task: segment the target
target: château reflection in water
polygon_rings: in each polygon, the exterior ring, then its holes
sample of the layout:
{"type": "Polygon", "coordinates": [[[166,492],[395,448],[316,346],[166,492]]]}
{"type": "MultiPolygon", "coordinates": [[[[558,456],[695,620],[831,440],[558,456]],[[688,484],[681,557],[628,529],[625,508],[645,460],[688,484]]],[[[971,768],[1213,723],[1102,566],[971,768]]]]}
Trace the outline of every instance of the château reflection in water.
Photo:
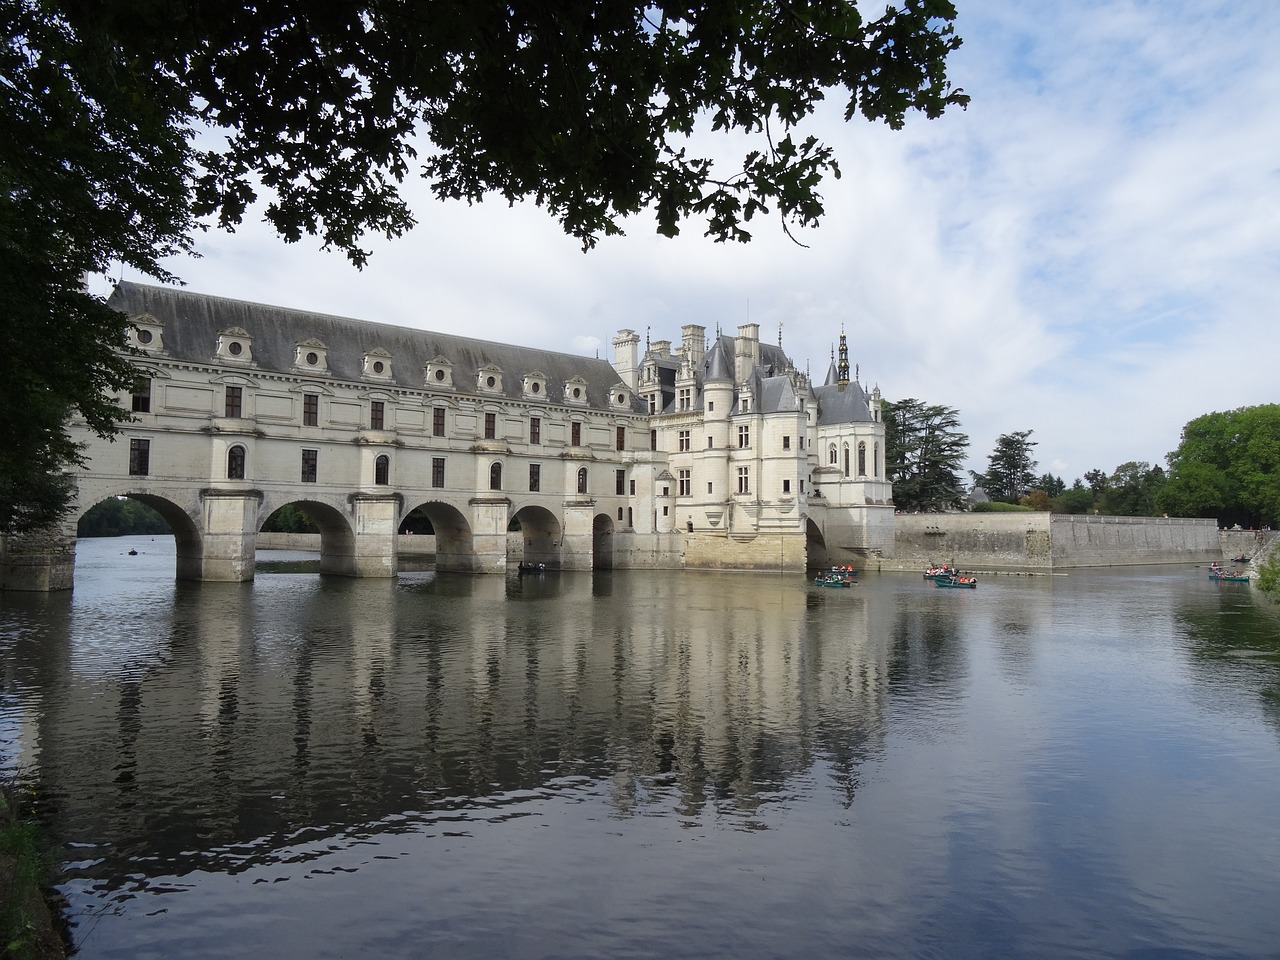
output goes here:
{"type": "Polygon", "coordinates": [[[1263,812],[1280,785],[1280,636],[1276,614],[1246,591],[1226,592],[1186,569],[1086,572],[1066,578],[992,578],[975,591],[939,591],[911,576],[869,576],[853,589],[825,590],[794,576],[636,571],[477,577],[416,572],[386,582],[269,571],[250,584],[174,583],[171,546],[154,541],[125,561],[126,541],[81,544],[75,594],[0,599],[0,760],[36,787],[49,828],[67,849],[67,890],[88,956],[130,956],[152,951],[221,956],[248,903],[292,904],[298,958],[368,944],[347,927],[375,916],[405,942],[380,953],[415,957],[414,938],[446,937],[439,954],[764,956],[826,954],[855,939],[867,955],[1120,956],[1142,943],[1248,956],[1280,936],[1271,908],[1280,887],[1264,864],[1280,855],[1280,829],[1263,812]],[[345,904],[305,910],[306,893],[257,886],[323,878],[345,904]],[[552,893],[528,887],[539,869],[558,878],[552,893]],[[541,918],[527,915],[538,896],[556,898],[541,918]],[[658,924],[633,941],[636,915],[658,924]],[[224,884],[242,876],[255,890],[236,892],[224,884]],[[558,839],[537,841],[534,823],[558,839]]]}

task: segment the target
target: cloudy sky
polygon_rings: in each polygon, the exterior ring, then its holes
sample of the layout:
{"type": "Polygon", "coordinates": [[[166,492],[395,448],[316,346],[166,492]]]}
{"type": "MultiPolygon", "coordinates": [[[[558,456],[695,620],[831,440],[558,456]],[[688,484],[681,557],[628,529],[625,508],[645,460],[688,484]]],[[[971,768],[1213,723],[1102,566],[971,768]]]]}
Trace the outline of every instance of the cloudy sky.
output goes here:
{"type": "Polygon", "coordinates": [[[973,97],[970,107],[935,121],[911,119],[903,132],[820,117],[812,129],[836,146],[844,177],[824,185],[827,220],[795,244],[765,222],[750,245],[715,245],[694,222],[675,241],[659,237],[645,218],[586,254],[535,206],[437,204],[420,184],[409,187],[419,227],[398,242],[373,244],[374,258],[362,272],[310,241],[287,246],[258,223],[200,238],[201,258],[172,265],[193,291],[605,357],[619,327],[678,342],[684,322],[733,331],[745,321],[760,323],[762,339],[776,340],[821,382],[842,326],[864,383],[892,399],[911,397],[955,407],[971,440],[970,466],[981,470],[999,434],[1031,429],[1041,468],[1071,479],[1132,460],[1163,464],[1188,419],[1211,411],[1277,401],[1274,322],[1280,272],[1280,6],[1272,0],[1035,0],[957,0],[962,48],[951,61],[950,76],[973,97]]]}

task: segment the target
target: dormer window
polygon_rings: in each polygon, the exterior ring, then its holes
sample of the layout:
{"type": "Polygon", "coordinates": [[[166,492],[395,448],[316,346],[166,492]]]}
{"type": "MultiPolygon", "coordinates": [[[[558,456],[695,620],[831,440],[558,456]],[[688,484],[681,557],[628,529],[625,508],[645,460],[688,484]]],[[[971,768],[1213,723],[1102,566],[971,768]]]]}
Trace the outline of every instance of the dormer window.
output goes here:
{"type": "Polygon", "coordinates": [[[237,327],[231,327],[218,334],[215,351],[216,357],[220,360],[241,363],[247,363],[252,362],[252,338],[245,329],[237,327]]]}
{"type": "Polygon", "coordinates": [[[630,396],[628,391],[621,385],[616,385],[610,394],[611,407],[615,410],[628,410],[630,407],[630,396]]]}
{"type": "Polygon", "coordinates": [[[525,375],[522,380],[522,392],[525,399],[543,400],[547,399],[546,392],[546,376],[538,370],[525,375]]]}
{"type": "Polygon", "coordinates": [[[564,398],[566,402],[585,405],[587,401],[587,382],[582,378],[576,376],[565,382],[564,389],[564,398]]]}
{"type": "Polygon", "coordinates": [[[452,363],[442,356],[437,356],[426,364],[424,374],[425,385],[429,389],[445,389],[450,390],[454,389],[452,363]]]}
{"type": "Polygon", "coordinates": [[[391,364],[391,356],[385,349],[375,348],[363,354],[362,371],[364,377],[374,379],[388,381],[392,379],[391,364]]]}
{"type": "Polygon", "coordinates": [[[491,393],[501,393],[503,389],[503,375],[501,369],[495,365],[489,364],[479,370],[477,374],[477,388],[480,392],[491,393]]]}
{"type": "Polygon", "coordinates": [[[163,351],[163,324],[151,314],[145,313],[132,318],[129,333],[130,345],[151,353],[163,351]]]}
{"type": "Polygon", "coordinates": [[[327,347],[322,341],[313,338],[296,343],[294,366],[311,372],[328,373],[327,358],[327,347]]]}

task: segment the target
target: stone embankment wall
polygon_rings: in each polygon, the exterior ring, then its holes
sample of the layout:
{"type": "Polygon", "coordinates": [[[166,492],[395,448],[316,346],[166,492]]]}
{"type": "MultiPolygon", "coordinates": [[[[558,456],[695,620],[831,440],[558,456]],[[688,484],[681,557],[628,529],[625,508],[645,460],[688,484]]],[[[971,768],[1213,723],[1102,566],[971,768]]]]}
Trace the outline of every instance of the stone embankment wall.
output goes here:
{"type": "Polygon", "coordinates": [[[917,571],[929,563],[948,562],[966,569],[1044,571],[1072,567],[1203,562],[1222,559],[1222,549],[1214,520],[1058,515],[1020,512],[911,515],[898,515],[895,520],[894,556],[881,561],[879,568],[917,571]]]}
{"type": "Polygon", "coordinates": [[[1252,559],[1259,556],[1280,534],[1276,531],[1240,530],[1220,530],[1219,535],[1223,559],[1229,559],[1242,556],[1252,559]]]}
{"type": "MultiPolygon", "coordinates": [[[[317,552],[320,548],[320,534],[259,533],[256,542],[257,549],[270,550],[292,550],[317,552]]],[[[434,556],[436,549],[436,538],[432,535],[402,535],[398,537],[398,553],[416,556],[434,556]]]]}

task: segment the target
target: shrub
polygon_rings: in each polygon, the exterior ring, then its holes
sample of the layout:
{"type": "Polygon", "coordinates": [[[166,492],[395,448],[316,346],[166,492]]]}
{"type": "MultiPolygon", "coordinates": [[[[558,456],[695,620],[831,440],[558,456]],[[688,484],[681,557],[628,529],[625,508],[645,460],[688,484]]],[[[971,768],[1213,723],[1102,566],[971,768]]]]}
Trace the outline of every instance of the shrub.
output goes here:
{"type": "Polygon", "coordinates": [[[971,511],[977,513],[984,512],[1035,512],[1031,507],[996,501],[987,501],[974,504],[971,511]]]}
{"type": "Polygon", "coordinates": [[[1273,552],[1260,568],[1257,580],[1257,586],[1267,595],[1273,598],[1280,599],[1280,553],[1273,552]]]}

